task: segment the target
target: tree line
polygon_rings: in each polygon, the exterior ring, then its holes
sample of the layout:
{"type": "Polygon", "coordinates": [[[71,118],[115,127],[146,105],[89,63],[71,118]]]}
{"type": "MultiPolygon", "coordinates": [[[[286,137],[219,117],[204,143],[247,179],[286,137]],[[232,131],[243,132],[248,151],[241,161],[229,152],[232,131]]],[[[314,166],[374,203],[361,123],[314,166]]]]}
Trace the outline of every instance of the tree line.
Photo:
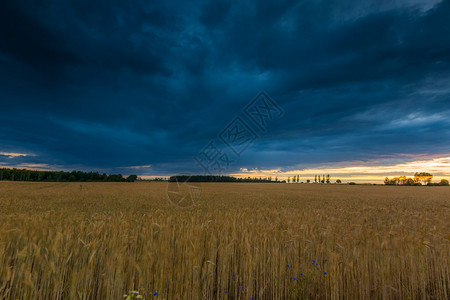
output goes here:
{"type": "MultiPolygon", "coordinates": [[[[110,174],[95,172],[71,171],[72,172],[58,171],[43,171],[23,169],[16,169],[0,168],[0,180],[15,181],[74,182],[133,182],[141,179],[134,175],[130,175],[126,177],[120,174],[110,174]]],[[[287,177],[287,180],[280,180],[276,177],[269,176],[265,177],[254,177],[238,178],[231,176],[199,175],[179,175],[168,178],[169,182],[246,182],[273,183],[300,183],[300,176],[287,177]]],[[[413,186],[417,185],[440,186],[448,186],[450,181],[443,179],[437,183],[432,183],[433,175],[426,172],[416,172],[413,177],[399,176],[391,178],[386,177],[384,181],[385,185],[406,185],[413,186]]],[[[314,183],[332,183],[330,174],[321,176],[317,174],[314,179],[314,183]]],[[[162,181],[167,179],[160,178],[152,180],[158,181],[162,181]]],[[[337,178],[336,183],[338,184],[343,183],[337,178]]],[[[307,184],[312,181],[306,180],[307,184]]]]}
{"type": "MultiPolygon", "coordinates": [[[[322,177],[319,175],[315,175],[314,182],[315,183],[323,183],[330,184],[331,182],[331,178],[330,174],[326,175],[323,175],[322,177]]],[[[304,183],[300,181],[300,177],[298,174],[297,176],[293,176],[291,180],[291,177],[288,177],[287,182],[290,183],[304,183]]],[[[336,182],[337,184],[341,184],[343,182],[339,179],[337,179],[336,182]]],[[[310,183],[311,181],[312,180],[308,179],[307,178],[306,183],[310,183]]]]}
{"type": "Polygon", "coordinates": [[[239,178],[231,176],[209,175],[177,175],[175,176],[171,176],[168,181],[171,182],[267,182],[276,183],[287,182],[285,181],[278,181],[277,177],[273,181],[271,176],[267,177],[255,177],[239,178]]]}
{"type": "Polygon", "coordinates": [[[107,182],[133,182],[137,180],[137,175],[132,175],[125,177],[120,174],[101,174],[97,172],[92,172],[74,171],[70,172],[60,171],[44,171],[21,169],[15,169],[0,168],[0,180],[17,181],[34,181],[41,182],[39,181],[50,182],[98,182],[102,181],[107,182]]]}
{"type": "MultiPolygon", "coordinates": [[[[167,180],[170,182],[253,182],[276,183],[302,183],[299,175],[291,177],[289,177],[285,180],[279,180],[277,176],[273,177],[272,176],[260,177],[249,177],[239,178],[231,176],[213,175],[175,175],[177,176],[172,176],[167,180]]],[[[323,175],[323,177],[319,176],[315,176],[314,183],[324,183],[331,184],[331,175],[323,175]]],[[[339,178],[336,181],[337,184],[341,184],[342,182],[339,178]]],[[[308,179],[305,183],[309,183],[312,181],[308,179]]]]}
{"type": "Polygon", "coordinates": [[[442,180],[438,183],[433,183],[431,182],[434,176],[431,174],[427,172],[416,172],[413,178],[404,176],[400,176],[394,177],[391,179],[387,177],[386,177],[384,181],[385,185],[395,185],[418,186],[423,185],[432,186],[449,186],[449,181],[445,179],[440,179],[442,180]]]}

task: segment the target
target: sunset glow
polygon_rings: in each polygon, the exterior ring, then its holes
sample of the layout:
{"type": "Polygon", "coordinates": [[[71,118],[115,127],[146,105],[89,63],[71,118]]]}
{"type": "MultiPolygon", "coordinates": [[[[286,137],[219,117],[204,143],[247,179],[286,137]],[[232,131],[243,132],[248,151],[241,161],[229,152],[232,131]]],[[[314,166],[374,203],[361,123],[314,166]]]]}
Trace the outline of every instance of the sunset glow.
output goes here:
{"type": "Polygon", "coordinates": [[[313,168],[299,169],[284,171],[280,169],[270,170],[260,170],[256,169],[250,170],[242,168],[240,172],[231,175],[238,177],[265,177],[269,176],[276,177],[280,180],[284,180],[290,177],[299,175],[302,181],[311,180],[313,183],[315,174],[321,176],[330,174],[334,183],[337,178],[348,182],[350,181],[362,183],[382,183],[385,177],[402,176],[413,176],[415,172],[426,171],[432,173],[435,181],[445,178],[450,178],[450,156],[427,159],[388,165],[368,165],[368,163],[349,163],[344,167],[341,162],[339,166],[333,165],[323,166],[323,168],[313,168]]]}

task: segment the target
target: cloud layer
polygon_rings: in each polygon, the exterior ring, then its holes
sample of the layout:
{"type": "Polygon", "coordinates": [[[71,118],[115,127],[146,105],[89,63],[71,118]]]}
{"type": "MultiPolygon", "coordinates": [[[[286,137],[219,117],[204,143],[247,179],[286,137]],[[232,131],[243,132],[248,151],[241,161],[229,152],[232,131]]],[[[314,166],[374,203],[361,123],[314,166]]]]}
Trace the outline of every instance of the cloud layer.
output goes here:
{"type": "MultiPolygon", "coordinates": [[[[95,170],[127,173],[131,171],[145,175],[164,175],[195,171],[194,157],[236,117],[260,90],[265,90],[285,111],[283,117],[272,121],[267,128],[240,157],[234,157],[226,172],[234,173],[243,168],[276,169],[286,171],[351,161],[370,162],[384,156],[448,153],[450,144],[450,86],[450,1],[337,1],[247,1],[240,3],[225,1],[200,1],[195,4],[172,1],[157,4],[146,1],[43,1],[3,1],[0,5],[0,91],[1,97],[0,166],[16,166],[30,164],[53,168],[95,170]],[[23,152],[28,155],[6,155],[23,152]]],[[[404,156],[398,156],[396,163],[406,162],[404,156]]]]}

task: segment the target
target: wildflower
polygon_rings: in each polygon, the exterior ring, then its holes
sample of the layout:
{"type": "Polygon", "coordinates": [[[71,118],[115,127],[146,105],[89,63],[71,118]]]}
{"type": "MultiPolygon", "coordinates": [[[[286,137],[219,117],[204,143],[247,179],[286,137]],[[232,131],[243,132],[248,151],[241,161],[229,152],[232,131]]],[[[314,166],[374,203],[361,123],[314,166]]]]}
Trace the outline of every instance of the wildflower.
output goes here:
{"type": "Polygon", "coordinates": [[[235,278],[235,274],[233,274],[232,277],[235,278]]]}
{"type": "Polygon", "coordinates": [[[286,267],[290,267],[289,263],[288,265],[287,263],[286,267]]]}
{"type": "Polygon", "coordinates": [[[155,292],[154,291],[153,296],[157,296],[158,294],[159,293],[155,292]]]}
{"type": "Polygon", "coordinates": [[[299,279],[297,277],[293,277],[293,279],[297,281],[299,279]]]}
{"type": "Polygon", "coordinates": [[[303,273],[299,274],[302,276],[303,276],[303,273]]]}
{"type": "Polygon", "coordinates": [[[327,275],[327,272],[325,270],[324,275],[327,275]]]}
{"type": "Polygon", "coordinates": [[[228,292],[230,291],[225,291],[226,294],[230,293],[228,292]]]}

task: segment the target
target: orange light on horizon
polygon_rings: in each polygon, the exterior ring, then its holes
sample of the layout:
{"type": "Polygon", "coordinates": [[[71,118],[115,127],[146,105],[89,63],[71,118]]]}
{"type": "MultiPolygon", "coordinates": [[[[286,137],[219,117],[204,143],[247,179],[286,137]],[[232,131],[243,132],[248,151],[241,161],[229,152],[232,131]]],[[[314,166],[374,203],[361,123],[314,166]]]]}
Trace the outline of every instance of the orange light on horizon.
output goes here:
{"type": "Polygon", "coordinates": [[[245,168],[241,168],[241,172],[230,174],[237,177],[266,177],[270,176],[274,179],[275,175],[280,180],[284,180],[290,177],[299,175],[302,182],[308,180],[313,181],[316,174],[321,176],[331,174],[333,182],[338,179],[363,183],[383,183],[385,177],[403,176],[402,175],[413,177],[414,173],[424,171],[434,174],[434,180],[438,180],[450,177],[450,157],[441,157],[424,160],[425,159],[410,162],[400,163],[389,165],[382,165],[372,166],[360,164],[361,165],[341,166],[331,166],[320,168],[300,169],[285,171],[280,169],[264,170],[256,169],[250,170],[245,168]]]}

